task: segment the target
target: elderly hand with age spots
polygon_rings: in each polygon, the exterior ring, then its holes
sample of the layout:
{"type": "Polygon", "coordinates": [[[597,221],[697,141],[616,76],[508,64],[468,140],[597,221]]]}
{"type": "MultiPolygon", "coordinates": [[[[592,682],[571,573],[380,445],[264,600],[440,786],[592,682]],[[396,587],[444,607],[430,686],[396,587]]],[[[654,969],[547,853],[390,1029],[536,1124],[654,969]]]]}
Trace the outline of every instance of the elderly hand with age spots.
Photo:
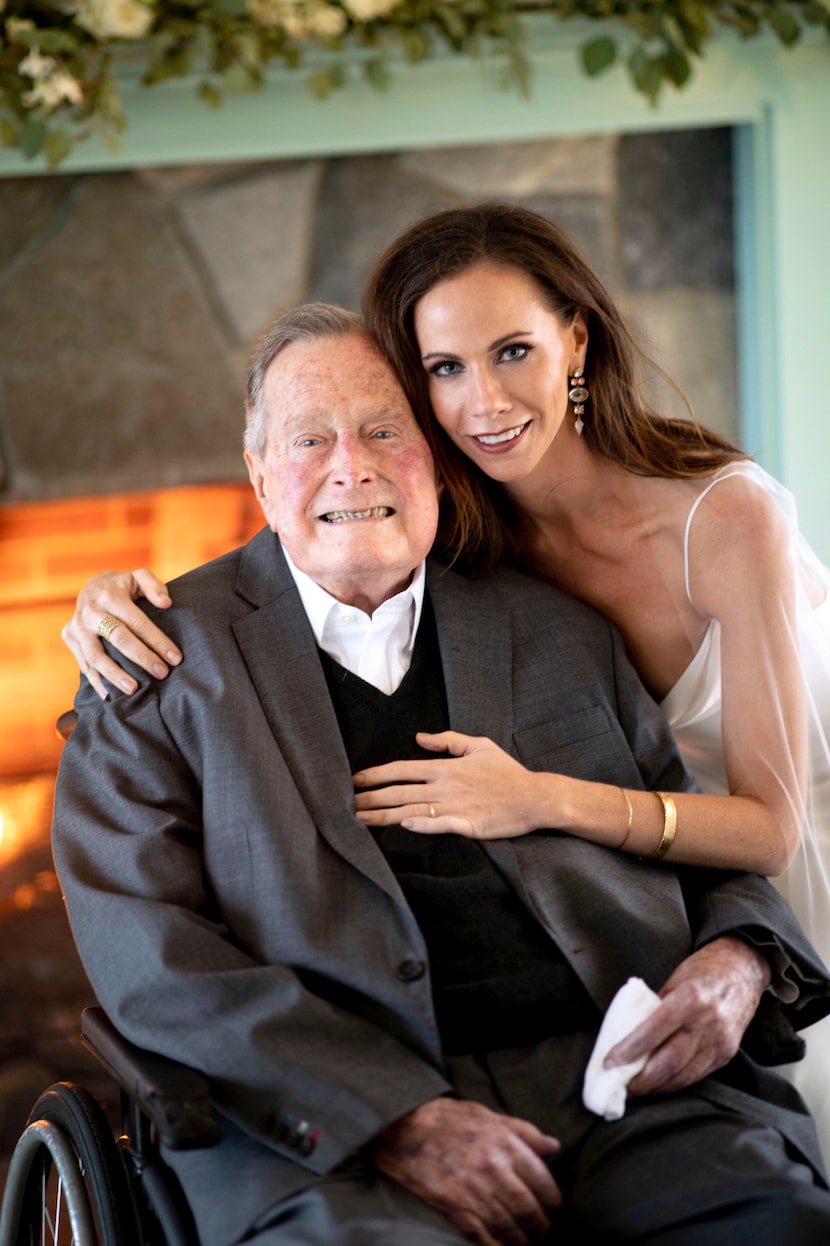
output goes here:
{"type": "Polygon", "coordinates": [[[683,960],[658,993],[663,1004],[606,1055],[606,1065],[623,1065],[647,1055],[645,1066],[628,1085],[630,1096],[663,1095],[685,1089],[727,1064],[737,1052],[746,1029],[772,976],[767,959],[745,940],[732,936],[721,936],[683,960]]]}
{"type": "Polygon", "coordinates": [[[476,1102],[443,1097],[426,1102],[386,1128],[375,1141],[371,1155],[377,1168],[444,1214],[472,1241],[482,1246],[528,1246],[534,1237],[551,1229],[551,1217],[561,1203],[561,1194],[544,1160],[559,1153],[560,1143],[525,1120],[496,1113],[476,1102]]]}

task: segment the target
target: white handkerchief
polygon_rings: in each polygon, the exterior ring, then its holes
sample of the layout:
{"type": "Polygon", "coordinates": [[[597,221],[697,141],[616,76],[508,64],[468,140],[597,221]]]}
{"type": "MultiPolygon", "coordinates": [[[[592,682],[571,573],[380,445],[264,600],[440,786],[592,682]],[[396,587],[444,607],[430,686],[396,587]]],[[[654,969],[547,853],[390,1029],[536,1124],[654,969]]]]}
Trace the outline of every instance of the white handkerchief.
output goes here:
{"type": "Polygon", "coordinates": [[[608,1120],[620,1119],[624,1114],[628,1082],[646,1065],[646,1056],[627,1064],[607,1069],[602,1066],[608,1051],[629,1034],[660,1006],[661,1000],[641,978],[631,977],[616,993],[605,1015],[586,1069],[583,1088],[583,1102],[588,1109],[608,1120]]]}

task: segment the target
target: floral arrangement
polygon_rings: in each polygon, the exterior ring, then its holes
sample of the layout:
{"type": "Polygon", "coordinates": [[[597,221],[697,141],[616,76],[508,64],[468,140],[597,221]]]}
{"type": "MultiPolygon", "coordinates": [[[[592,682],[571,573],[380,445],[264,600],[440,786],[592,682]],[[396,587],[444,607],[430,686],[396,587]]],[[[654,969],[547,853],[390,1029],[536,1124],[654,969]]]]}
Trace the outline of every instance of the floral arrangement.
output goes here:
{"type": "Polygon", "coordinates": [[[596,75],[624,57],[633,85],[654,103],[665,84],[682,88],[717,29],[728,26],[747,38],[769,28],[787,47],[797,42],[808,25],[830,30],[830,0],[673,0],[325,0],[0,0],[0,138],[5,146],[18,147],[28,158],[43,157],[52,168],[64,159],[73,145],[95,133],[112,147],[125,124],[114,66],[126,58],[137,64],[147,87],[174,76],[193,75],[198,93],[207,105],[217,106],[225,96],[259,89],[268,63],[307,68],[308,86],[323,97],[346,81],[344,50],[359,48],[363,70],[377,87],[386,86],[395,56],[415,61],[426,59],[442,44],[459,53],[504,55],[506,70],[519,87],[526,87],[529,73],[521,15],[530,12],[596,21],[599,33],[583,42],[579,54],[586,74],[596,75]]]}

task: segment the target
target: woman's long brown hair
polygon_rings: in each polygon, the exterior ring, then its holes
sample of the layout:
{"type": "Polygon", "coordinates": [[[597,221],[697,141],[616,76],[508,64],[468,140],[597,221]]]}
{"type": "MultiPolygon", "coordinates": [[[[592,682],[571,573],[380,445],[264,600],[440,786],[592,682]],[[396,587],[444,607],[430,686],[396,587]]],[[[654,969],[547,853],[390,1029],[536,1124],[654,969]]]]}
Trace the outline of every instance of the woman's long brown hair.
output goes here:
{"type": "Polygon", "coordinates": [[[662,417],[650,409],[641,392],[636,372],[645,367],[669,380],[638,346],[607,291],[569,238],[550,220],[530,210],[505,203],[493,202],[439,212],[406,229],[382,255],[371,274],[362,303],[367,325],[400,378],[418,420],[430,444],[444,485],[437,553],[468,572],[487,570],[504,559],[517,560],[511,537],[516,515],[505,492],[454,446],[431,412],[426,375],[415,336],[414,315],[418,302],[435,285],[483,262],[515,268],[534,279],[551,310],[567,326],[580,311],[588,327],[589,349],[586,377],[591,396],[582,436],[591,451],[638,475],[683,478],[707,475],[724,463],[747,456],[731,442],[693,420],[662,417]]]}

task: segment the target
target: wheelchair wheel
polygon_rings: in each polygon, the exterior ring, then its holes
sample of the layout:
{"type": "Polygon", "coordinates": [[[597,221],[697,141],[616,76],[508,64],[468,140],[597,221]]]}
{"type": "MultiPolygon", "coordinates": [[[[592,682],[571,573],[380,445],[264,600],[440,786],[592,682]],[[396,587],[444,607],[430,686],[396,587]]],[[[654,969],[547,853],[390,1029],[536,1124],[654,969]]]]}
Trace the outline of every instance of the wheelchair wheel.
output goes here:
{"type": "Polygon", "coordinates": [[[79,1086],[61,1082],[48,1089],[36,1102],[10,1162],[0,1224],[0,1246],[137,1246],[136,1220],[132,1197],[121,1157],[106,1118],[94,1098],[79,1086]]]}

